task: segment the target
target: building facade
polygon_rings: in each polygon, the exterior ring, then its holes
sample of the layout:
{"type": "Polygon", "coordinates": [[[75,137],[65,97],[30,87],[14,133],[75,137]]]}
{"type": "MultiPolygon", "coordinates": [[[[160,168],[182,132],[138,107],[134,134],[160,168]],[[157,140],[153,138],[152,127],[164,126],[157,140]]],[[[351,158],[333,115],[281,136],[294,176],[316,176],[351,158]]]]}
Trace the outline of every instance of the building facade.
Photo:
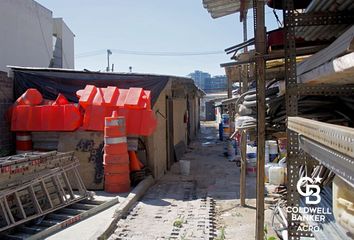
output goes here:
{"type": "Polygon", "coordinates": [[[203,90],[207,93],[216,92],[226,91],[227,89],[227,80],[226,76],[213,76],[213,77],[205,79],[204,86],[203,90]]]}
{"type": "Polygon", "coordinates": [[[211,76],[209,73],[208,73],[197,70],[192,73],[191,72],[188,76],[193,79],[195,83],[199,88],[204,89],[205,85],[205,80],[212,77],[211,76]]]}
{"type": "Polygon", "coordinates": [[[74,35],[61,19],[53,19],[52,12],[33,0],[0,0],[0,71],[8,72],[9,70],[6,66],[10,65],[32,67],[49,67],[53,66],[67,68],[74,68],[74,35]],[[55,44],[55,50],[53,45],[53,36],[61,40],[62,44],[55,44]],[[57,65],[53,65],[54,62],[62,62],[65,64],[57,65]],[[60,47],[61,51],[54,54],[56,48],[60,47]],[[58,58],[65,59],[62,61],[58,58]]]}

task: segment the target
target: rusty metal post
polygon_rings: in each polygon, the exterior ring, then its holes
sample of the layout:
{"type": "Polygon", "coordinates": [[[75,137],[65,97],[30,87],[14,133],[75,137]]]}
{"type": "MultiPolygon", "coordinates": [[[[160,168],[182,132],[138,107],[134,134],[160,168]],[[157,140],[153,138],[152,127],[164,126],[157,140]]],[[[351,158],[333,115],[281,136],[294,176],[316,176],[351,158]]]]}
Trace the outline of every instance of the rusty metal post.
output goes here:
{"type": "Polygon", "coordinates": [[[256,217],[256,240],[264,240],[264,195],[265,181],[264,177],[265,173],[264,167],[265,169],[265,62],[264,55],[266,50],[265,41],[265,29],[264,6],[264,1],[254,0],[253,11],[254,9],[255,39],[256,74],[257,90],[257,189],[256,210],[257,208],[256,217]]]}
{"type": "Polygon", "coordinates": [[[247,143],[247,134],[246,130],[241,130],[241,143],[240,147],[241,153],[241,163],[240,182],[240,205],[244,207],[245,206],[246,206],[245,200],[246,196],[246,177],[247,161],[246,157],[247,143]]]}

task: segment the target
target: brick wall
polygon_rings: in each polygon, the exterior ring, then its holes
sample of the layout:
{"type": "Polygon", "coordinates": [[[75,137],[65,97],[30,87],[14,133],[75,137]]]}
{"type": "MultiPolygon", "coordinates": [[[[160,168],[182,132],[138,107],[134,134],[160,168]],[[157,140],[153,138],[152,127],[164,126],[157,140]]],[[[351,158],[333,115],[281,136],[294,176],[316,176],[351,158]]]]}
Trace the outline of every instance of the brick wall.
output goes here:
{"type": "Polygon", "coordinates": [[[8,155],[12,151],[13,147],[12,140],[12,135],[10,131],[10,125],[6,118],[6,114],[8,109],[12,104],[14,102],[13,89],[13,81],[12,79],[7,77],[7,73],[5,72],[0,71],[0,156],[8,155]]]}

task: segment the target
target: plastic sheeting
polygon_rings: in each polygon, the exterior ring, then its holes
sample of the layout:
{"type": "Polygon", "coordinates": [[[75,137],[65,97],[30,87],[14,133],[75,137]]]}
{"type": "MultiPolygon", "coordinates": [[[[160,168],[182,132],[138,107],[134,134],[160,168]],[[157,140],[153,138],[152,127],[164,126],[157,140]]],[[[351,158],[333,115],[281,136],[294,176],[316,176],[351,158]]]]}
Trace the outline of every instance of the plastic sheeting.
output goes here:
{"type": "Polygon", "coordinates": [[[14,76],[14,89],[15,99],[22,95],[28,88],[35,88],[40,91],[45,99],[55,100],[59,93],[62,93],[70,102],[79,102],[75,92],[86,87],[86,85],[94,85],[98,87],[116,86],[119,88],[127,89],[131,87],[139,87],[151,91],[151,103],[153,106],[161,92],[165,87],[170,77],[161,75],[127,74],[104,73],[90,72],[74,71],[50,69],[13,68],[14,76]]]}

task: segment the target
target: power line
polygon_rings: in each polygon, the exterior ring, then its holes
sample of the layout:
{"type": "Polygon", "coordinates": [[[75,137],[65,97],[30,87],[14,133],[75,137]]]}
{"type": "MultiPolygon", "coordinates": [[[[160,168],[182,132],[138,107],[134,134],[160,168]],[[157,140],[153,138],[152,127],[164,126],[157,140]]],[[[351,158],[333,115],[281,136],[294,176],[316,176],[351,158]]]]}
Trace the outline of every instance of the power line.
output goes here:
{"type": "MultiPolygon", "coordinates": [[[[177,56],[175,57],[184,56],[195,56],[210,55],[225,54],[225,52],[221,50],[208,51],[182,52],[172,52],[152,51],[140,51],[132,50],[116,49],[112,49],[110,50],[114,53],[129,55],[150,56],[177,56]]],[[[76,58],[82,58],[95,56],[104,54],[106,50],[97,50],[95,51],[94,51],[83,53],[76,55],[76,58]]]]}

